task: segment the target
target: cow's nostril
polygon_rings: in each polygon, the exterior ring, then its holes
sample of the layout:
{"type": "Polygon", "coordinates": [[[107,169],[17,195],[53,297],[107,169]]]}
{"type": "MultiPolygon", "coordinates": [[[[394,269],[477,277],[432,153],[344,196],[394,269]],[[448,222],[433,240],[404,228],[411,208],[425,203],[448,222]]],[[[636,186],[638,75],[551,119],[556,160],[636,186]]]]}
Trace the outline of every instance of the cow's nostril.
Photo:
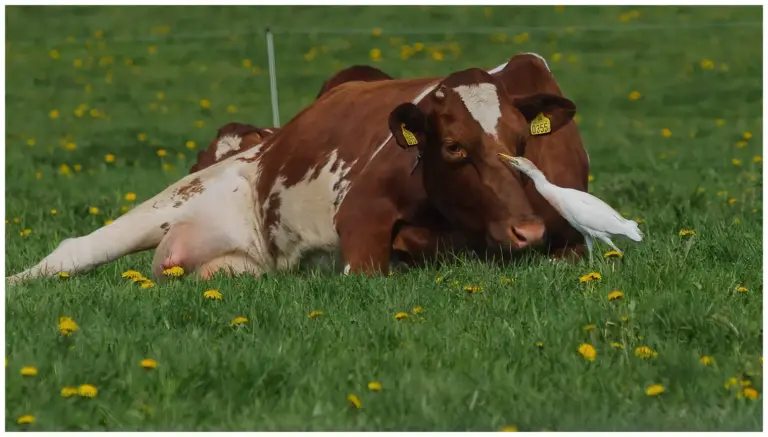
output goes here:
{"type": "Polygon", "coordinates": [[[527,244],[527,239],[526,235],[517,228],[512,226],[511,230],[513,234],[519,243],[523,244],[527,244]]]}
{"type": "Polygon", "coordinates": [[[528,223],[523,225],[513,226],[511,229],[512,234],[517,241],[518,247],[522,248],[531,245],[537,244],[544,237],[544,225],[537,223],[528,223]]]}

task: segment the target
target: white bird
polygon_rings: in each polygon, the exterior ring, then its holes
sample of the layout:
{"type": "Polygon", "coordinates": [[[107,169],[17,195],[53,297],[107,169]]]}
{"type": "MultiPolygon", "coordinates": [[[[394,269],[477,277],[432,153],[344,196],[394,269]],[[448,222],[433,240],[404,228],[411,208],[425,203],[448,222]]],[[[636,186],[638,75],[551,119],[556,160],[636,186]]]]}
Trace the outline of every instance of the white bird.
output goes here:
{"type": "Polygon", "coordinates": [[[591,262],[592,256],[593,239],[601,240],[618,252],[622,253],[611,240],[612,236],[622,235],[636,242],[641,242],[643,235],[635,221],[625,219],[611,207],[600,199],[586,192],[560,187],[549,182],[543,173],[529,160],[523,157],[514,157],[504,154],[498,153],[503,160],[527,175],[534,183],[536,189],[552,206],[565,219],[584,236],[591,262]]]}

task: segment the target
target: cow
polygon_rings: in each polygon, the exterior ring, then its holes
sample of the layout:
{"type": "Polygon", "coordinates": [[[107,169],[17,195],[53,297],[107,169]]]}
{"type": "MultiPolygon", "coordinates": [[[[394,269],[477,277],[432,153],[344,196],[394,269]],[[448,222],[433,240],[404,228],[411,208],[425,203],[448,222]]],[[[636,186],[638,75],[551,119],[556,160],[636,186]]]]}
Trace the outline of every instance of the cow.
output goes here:
{"type": "Polygon", "coordinates": [[[258,274],[294,268],[305,254],[314,250],[339,251],[345,263],[344,273],[378,274],[388,272],[394,234],[403,223],[429,230],[432,217],[440,217],[468,240],[520,252],[543,242],[545,222],[536,215],[524,192],[520,174],[511,170],[496,156],[500,152],[521,154],[532,135],[531,122],[545,118],[549,128],[535,133],[548,137],[572,121],[576,108],[573,102],[555,93],[512,94],[502,81],[505,68],[500,67],[491,72],[475,68],[455,72],[442,79],[423,78],[346,83],[335,88],[297,114],[288,124],[261,144],[196,173],[190,174],[108,225],[82,237],[64,240],[52,253],[35,266],[9,278],[10,284],[63,272],[71,274],[86,271],[130,253],[156,248],[152,266],[153,277],[161,279],[163,270],[178,266],[207,279],[217,272],[258,274]]]}
{"type": "MultiPolygon", "coordinates": [[[[522,154],[535,163],[554,184],[587,192],[589,159],[584,148],[575,122],[569,121],[562,129],[549,135],[532,137],[522,154]]],[[[434,256],[440,248],[447,250],[460,250],[469,249],[475,252],[503,259],[505,254],[495,249],[476,245],[471,248],[461,234],[451,230],[449,224],[436,215],[431,221],[431,229],[413,227],[406,224],[399,228],[393,243],[393,249],[411,265],[420,264],[434,256]]],[[[533,52],[515,55],[508,62],[493,69],[491,73],[500,77],[506,91],[509,95],[542,92],[563,95],[545,60],[533,52]]],[[[547,231],[543,250],[556,258],[578,259],[584,254],[583,237],[562,218],[537,192],[528,178],[523,177],[525,192],[537,212],[544,220],[547,231]]],[[[373,67],[357,65],[339,71],[324,83],[318,98],[336,86],[353,80],[372,81],[393,79],[391,76],[373,67]]],[[[230,134],[223,134],[224,127],[211,145],[213,151],[208,155],[214,154],[219,141],[223,141],[223,149],[231,142],[230,134]]],[[[259,143],[261,138],[257,137],[242,137],[239,150],[244,150],[259,143]]],[[[203,168],[228,157],[237,152],[231,151],[203,164],[199,158],[195,168],[203,168]]]]}
{"type": "MultiPolygon", "coordinates": [[[[222,127],[218,130],[216,138],[210,142],[208,148],[198,153],[196,162],[190,169],[190,173],[194,173],[261,143],[268,136],[276,132],[278,128],[261,128],[248,124],[232,122],[222,127]]],[[[318,99],[332,89],[341,84],[353,81],[369,81],[388,80],[393,78],[377,68],[363,65],[355,65],[339,71],[323,83],[320,91],[317,96],[318,99]]]]}

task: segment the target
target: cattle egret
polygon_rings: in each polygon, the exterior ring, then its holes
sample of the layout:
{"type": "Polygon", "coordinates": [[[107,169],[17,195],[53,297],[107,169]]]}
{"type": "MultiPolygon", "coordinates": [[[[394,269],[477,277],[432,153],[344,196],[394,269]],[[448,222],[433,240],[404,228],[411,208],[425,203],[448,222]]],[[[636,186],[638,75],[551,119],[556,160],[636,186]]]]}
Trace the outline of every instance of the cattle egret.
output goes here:
{"type": "Polygon", "coordinates": [[[557,186],[548,181],[543,173],[529,160],[523,157],[513,157],[499,152],[503,160],[527,175],[534,183],[536,189],[552,206],[561,215],[577,230],[584,236],[591,262],[592,254],[593,239],[601,240],[620,253],[622,252],[615,246],[610,237],[622,235],[636,242],[642,241],[643,235],[636,222],[624,218],[612,208],[600,199],[586,192],[557,186]]]}

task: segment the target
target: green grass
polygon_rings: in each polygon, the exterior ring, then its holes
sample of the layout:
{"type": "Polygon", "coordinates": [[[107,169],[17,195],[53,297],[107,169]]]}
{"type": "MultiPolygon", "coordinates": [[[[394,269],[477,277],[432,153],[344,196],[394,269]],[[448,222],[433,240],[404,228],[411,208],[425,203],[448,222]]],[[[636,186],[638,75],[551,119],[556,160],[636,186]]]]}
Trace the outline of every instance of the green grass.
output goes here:
{"type": "Polygon", "coordinates": [[[757,7],[641,7],[623,23],[628,7],[519,7],[207,8],[83,7],[7,8],[6,81],[6,273],[16,273],[45,257],[63,238],[89,233],[120,213],[126,192],[135,192],[140,203],[186,173],[195,153],[184,146],[190,140],[205,148],[219,126],[232,120],[271,126],[266,53],[261,27],[383,29],[383,34],[276,34],[282,123],[313,100],[322,82],[337,68],[369,61],[370,49],[382,50],[381,68],[395,76],[443,75],[465,67],[494,67],[519,51],[544,54],[565,93],[578,105],[581,132],[591,157],[592,191],[632,218],[640,217],[647,239],[640,245],[617,242],[627,252],[623,262],[598,262],[602,280],[585,286],[578,277],[592,270],[586,264],[556,265],[535,256],[505,269],[461,258],[449,264],[372,280],[311,271],[254,278],[218,278],[208,284],[189,278],[145,290],[119,277],[128,268],[149,274],[151,253],[136,254],[67,281],[44,280],[6,290],[6,429],[65,430],[493,430],[512,424],[522,430],[762,430],[762,399],[746,400],[722,385],[731,377],[745,376],[762,394],[762,165],[752,159],[762,154],[761,10],[757,7]],[[99,387],[95,399],[60,397],[61,387],[88,383],[99,387]],[[401,61],[400,44],[442,47],[442,62],[423,52],[401,61]],[[460,34],[463,26],[509,26],[507,35],[460,34]],[[64,340],[56,327],[59,316],[72,316],[81,329],[64,340]],[[576,352],[581,342],[594,345],[598,358],[589,363],[576,352]],[[394,313],[423,305],[423,314],[396,322],[394,313]],[[655,349],[659,356],[645,361],[633,353],[642,344],[655,349]],[[222,302],[203,300],[202,293],[212,287],[224,293],[222,302]],[[667,388],[660,397],[646,397],[644,387],[658,383],[667,388]],[[74,115],[80,103],[99,110],[102,116],[74,115]],[[158,368],[147,372],[138,365],[143,358],[157,359],[158,368]],[[609,303],[607,295],[614,287],[624,291],[625,299],[609,303]],[[244,327],[232,330],[228,323],[238,315],[250,319],[244,327]],[[38,376],[21,377],[21,366],[37,365],[38,376]],[[354,392],[364,408],[350,409],[345,398],[354,392]],[[15,424],[23,413],[37,417],[33,426],[15,424]],[[455,29],[454,34],[417,34],[432,28],[455,29]],[[381,393],[368,392],[366,384],[375,380],[384,385],[381,393]],[[460,287],[481,284],[484,292],[470,295],[460,287]],[[695,238],[680,238],[679,229],[696,229],[695,238]],[[702,354],[715,357],[712,367],[699,364],[702,354]],[[325,311],[315,320],[306,316],[312,309],[325,311]],[[212,101],[210,110],[200,108],[201,98],[212,101]],[[502,276],[516,279],[512,286],[500,283],[502,276]],[[70,175],[59,174],[62,163],[70,167],[70,175]],[[635,89],[643,96],[638,100],[627,99],[635,89]],[[737,146],[747,130],[753,137],[737,146]]]}

